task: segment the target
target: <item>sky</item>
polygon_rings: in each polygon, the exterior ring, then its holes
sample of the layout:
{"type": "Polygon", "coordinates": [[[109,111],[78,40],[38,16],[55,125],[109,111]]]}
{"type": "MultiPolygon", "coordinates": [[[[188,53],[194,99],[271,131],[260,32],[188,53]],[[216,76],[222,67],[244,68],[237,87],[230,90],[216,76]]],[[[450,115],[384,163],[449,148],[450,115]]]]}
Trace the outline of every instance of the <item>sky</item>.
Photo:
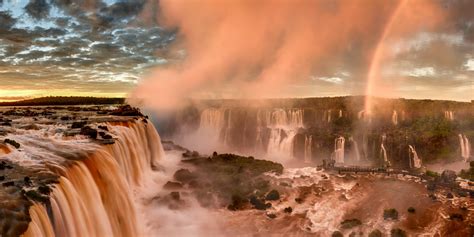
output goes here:
{"type": "Polygon", "coordinates": [[[240,0],[185,0],[181,1],[161,0],[0,0],[0,100],[10,100],[53,95],[68,95],[118,97],[144,95],[152,99],[161,101],[188,96],[203,98],[233,98],[241,96],[250,97],[257,95],[268,97],[315,97],[365,94],[370,70],[376,71],[377,85],[371,93],[378,96],[459,100],[466,101],[474,100],[474,0],[390,0],[385,1],[355,0],[262,0],[258,1],[240,0]],[[378,48],[381,53],[374,70],[374,56],[378,48]],[[408,2],[396,13],[397,8],[404,1],[408,2]],[[156,93],[163,95],[155,98],[156,93]]]}

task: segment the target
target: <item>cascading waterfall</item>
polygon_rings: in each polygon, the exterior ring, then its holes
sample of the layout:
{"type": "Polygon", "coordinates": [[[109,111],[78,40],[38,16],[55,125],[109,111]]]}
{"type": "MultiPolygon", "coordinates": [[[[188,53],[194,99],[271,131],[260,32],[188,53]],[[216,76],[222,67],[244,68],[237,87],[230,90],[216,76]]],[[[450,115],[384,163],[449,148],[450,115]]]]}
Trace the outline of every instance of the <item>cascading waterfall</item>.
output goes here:
{"type": "Polygon", "coordinates": [[[298,128],[303,127],[303,110],[289,110],[278,109],[271,111],[266,111],[265,120],[266,118],[266,126],[271,129],[269,142],[267,148],[267,154],[278,156],[282,156],[289,159],[293,158],[294,142],[294,138],[297,132],[298,128]]]}
{"type": "Polygon", "coordinates": [[[419,158],[415,149],[412,145],[409,145],[409,150],[410,164],[410,168],[421,168],[422,162],[421,164],[421,159],[419,158]]]}
{"type": "Polygon", "coordinates": [[[350,136],[349,141],[352,142],[353,147],[355,155],[355,159],[358,163],[360,160],[360,156],[359,147],[357,142],[352,136],[351,138],[350,136]]]}
{"type": "Polygon", "coordinates": [[[452,111],[444,111],[444,115],[445,119],[450,120],[450,121],[454,120],[454,112],[452,111]]]}
{"type": "Polygon", "coordinates": [[[312,157],[312,135],[305,135],[305,140],[304,155],[304,159],[305,163],[311,163],[312,157]]]}
{"type": "Polygon", "coordinates": [[[339,117],[340,119],[343,115],[343,111],[341,110],[339,110],[339,117]]]}
{"type": "Polygon", "coordinates": [[[468,140],[467,136],[463,135],[464,134],[459,134],[459,140],[460,144],[461,156],[464,160],[466,162],[469,160],[470,156],[471,149],[469,140],[468,140]]]}
{"type": "Polygon", "coordinates": [[[24,236],[139,236],[144,234],[138,219],[138,214],[132,198],[133,188],[139,186],[147,175],[157,163],[164,153],[159,136],[151,123],[141,122],[124,122],[122,123],[109,123],[109,128],[116,137],[116,142],[111,145],[104,145],[82,160],[77,160],[67,165],[52,162],[48,162],[50,169],[61,175],[50,196],[51,209],[50,216],[42,204],[36,203],[29,209],[32,220],[24,236]]]}
{"type": "Polygon", "coordinates": [[[398,115],[396,110],[394,110],[392,114],[392,121],[393,125],[397,125],[398,123],[398,115]]]}
{"type": "Polygon", "coordinates": [[[380,148],[380,153],[383,160],[384,165],[389,166],[390,166],[390,163],[388,159],[387,153],[385,148],[384,143],[386,139],[386,137],[384,134],[382,137],[382,140],[380,148]]]}
{"type": "Polygon", "coordinates": [[[336,138],[335,141],[334,159],[337,165],[338,164],[342,164],[344,163],[345,145],[345,138],[341,136],[341,137],[336,138]]]}
{"type": "Polygon", "coordinates": [[[217,141],[219,140],[221,133],[222,129],[224,128],[225,122],[225,109],[207,108],[209,109],[206,109],[201,112],[199,130],[198,129],[199,134],[205,134],[209,136],[212,140],[217,141]]]}
{"type": "Polygon", "coordinates": [[[362,110],[358,112],[358,118],[359,120],[364,118],[364,114],[365,112],[366,111],[362,110]]]}
{"type": "Polygon", "coordinates": [[[223,141],[225,145],[230,145],[229,138],[231,133],[232,125],[232,110],[229,110],[226,125],[225,124],[224,136],[223,134],[224,138],[223,141]]]}

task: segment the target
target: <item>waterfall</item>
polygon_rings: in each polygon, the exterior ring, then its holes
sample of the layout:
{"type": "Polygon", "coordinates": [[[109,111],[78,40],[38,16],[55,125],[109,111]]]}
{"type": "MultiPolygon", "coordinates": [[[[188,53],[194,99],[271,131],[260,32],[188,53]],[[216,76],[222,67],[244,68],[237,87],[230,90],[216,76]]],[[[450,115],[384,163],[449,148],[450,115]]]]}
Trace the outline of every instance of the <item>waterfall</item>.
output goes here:
{"type": "Polygon", "coordinates": [[[333,111],[329,110],[327,112],[327,122],[330,123],[331,122],[331,118],[332,112],[333,111]]]}
{"type": "Polygon", "coordinates": [[[360,160],[360,154],[358,144],[356,140],[352,137],[349,138],[350,142],[352,142],[355,155],[355,159],[358,163],[360,160]]]}
{"type": "Polygon", "coordinates": [[[270,155],[285,159],[289,159],[293,158],[294,140],[295,134],[296,136],[296,131],[286,131],[282,129],[272,129],[270,135],[270,137],[267,152],[270,155]]]}
{"type": "Polygon", "coordinates": [[[305,135],[305,140],[304,155],[304,159],[305,163],[311,163],[312,157],[312,135],[305,135]]]}
{"type": "Polygon", "coordinates": [[[421,159],[419,158],[415,149],[412,145],[409,145],[409,150],[410,164],[410,168],[421,168],[421,159]]]}
{"type": "MultiPolygon", "coordinates": [[[[269,142],[267,148],[267,154],[275,156],[287,158],[288,159],[293,158],[294,144],[294,138],[296,135],[299,128],[303,127],[303,110],[300,109],[296,110],[292,110],[276,109],[272,111],[266,111],[265,117],[266,123],[267,128],[270,128],[270,137],[269,142]]],[[[258,112],[257,117],[257,125],[262,125],[260,114],[258,112]]],[[[257,139],[261,140],[261,129],[259,134],[259,129],[257,132],[257,139]]]]}
{"type": "Polygon", "coordinates": [[[384,143],[386,139],[386,137],[384,134],[382,137],[381,147],[379,148],[381,149],[380,152],[381,156],[383,159],[384,165],[389,166],[390,166],[390,161],[388,159],[387,153],[385,148],[384,143]]]}
{"type": "Polygon", "coordinates": [[[364,114],[365,112],[366,111],[362,110],[358,112],[358,118],[359,120],[364,118],[364,114]]]}
{"type": "Polygon", "coordinates": [[[452,111],[444,111],[444,115],[445,119],[450,120],[450,121],[454,120],[454,112],[452,111]]]}
{"type": "Polygon", "coordinates": [[[229,140],[230,135],[231,137],[232,121],[232,110],[229,110],[229,111],[228,115],[227,120],[224,131],[224,137],[223,141],[225,145],[230,145],[229,140]]]}
{"type": "Polygon", "coordinates": [[[340,119],[343,115],[343,111],[341,110],[339,110],[339,117],[340,119]]]}
{"type": "Polygon", "coordinates": [[[344,162],[345,144],[345,140],[343,136],[337,138],[336,137],[335,142],[334,159],[337,164],[343,164],[344,162]]]}
{"type": "Polygon", "coordinates": [[[201,113],[200,119],[200,123],[198,131],[199,134],[208,136],[209,137],[214,141],[219,141],[220,136],[221,132],[224,127],[225,123],[225,109],[208,108],[208,109],[203,110],[201,113]]]}
{"type": "MultiPolygon", "coordinates": [[[[164,153],[159,136],[151,123],[133,120],[128,122],[107,123],[110,133],[116,137],[115,144],[96,146],[92,143],[86,143],[96,149],[81,160],[68,160],[64,157],[65,164],[57,162],[58,151],[51,150],[49,156],[55,159],[43,160],[48,164],[47,168],[60,176],[50,195],[50,211],[46,211],[45,207],[39,203],[35,203],[30,208],[31,222],[23,236],[139,236],[144,233],[141,224],[138,220],[139,215],[133,201],[133,189],[141,185],[147,175],[157,163],[164,153]]],[[[39,144],[36,149],[42,154],[47,155],[46,150],[64,146],[53,146],[49,147],[39,144]]],[[[25,139],[25,152],[33,151],[25,139]]],[[[74,140],[66,141],[76,145],[78,150],[81,144],[74,140]]],[[[31,154],[32,158],[36,158],[35,154],[31,154]]]]}
{"type": "Polygon", "coordinates": [[[396,110],[394,110],[392,114],[392,123],[395,125],[399,124],[398,123],[398,115],[396,110]]]}
{"type": "Polygon", "coordinates": [[[389,163],[386,150],[384,145],[385,144],[381,143],[381,155],[383,159],[385,165],[389,164],[389,163]]]}
{"type": "Polygon", "coordinates": [[[467,137],[468,136],[462,135],[464,134],[459,134],[459,139],[461,152],[461,156],[464,160],[466,162],[469,160],[470,156],[471,148],[470,143],[467,137]]]}

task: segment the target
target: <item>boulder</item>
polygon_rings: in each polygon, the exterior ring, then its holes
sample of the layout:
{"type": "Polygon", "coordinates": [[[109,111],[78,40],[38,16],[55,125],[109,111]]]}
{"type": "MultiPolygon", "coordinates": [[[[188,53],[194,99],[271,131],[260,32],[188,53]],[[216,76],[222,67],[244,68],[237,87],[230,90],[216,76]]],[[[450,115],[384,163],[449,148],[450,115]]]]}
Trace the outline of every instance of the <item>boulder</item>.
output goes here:
{"type": "Polygon", "coordinates": [[[232,202],[229,206],[228,204],[228,209],[232,211],[235,211],[244,209],[246,204],[247,204],[247,200],[243,198],[239,195],[233,195],[231,199],[232,199],[232,202]]]}
{"type": "Polygon", "coordinates": [[[397,210],[392,208],[393,209],[385,209],[383,215],[384,219],[387,220],[398,220],[398,212],[397,210]]]}
{"type": "Polygon", "coordinates": [[[285,213],[292,213],[293,210],[292,207],[286,207],[284,210],[285,213]]]}
{"type": "Polygon", "coordinates": [[[168,181],[163,187],[164,189],[173,190],[179,189],[183,188],[183,185],[182,184],[178,182],[168,181]]]}
{"type": "Polygon", "coordinates": [[[405,231],[401,229],[397,228],[393,229],[392,229],[390,233],[391,233],[391,237],[406,237],[407,235],[405,231]]]}
{"type": "Polygon", "coordinates": [[[88,126],[85,126],[81,128],[80,134],[83,135],[87,136],[93,139],[97,139],[98,134],[97,130],[92,128],[88,126]]]}
{"type": "Polygon", "coordinates": [[[450,213],[449,219],[455,221],[461,221],[461,223],[464,219],[463,215],[458,213],[452,213],[451,215],[450,213]]]}
{"type": "Polygon", "coordinates": [[[344,229],[350,229],[354,227],[358,226],[362,224],[360,220],[358,219],[348,219],[341,222],[341,228],[344,229]]]}
{"type": "Polygon", "coordinates": [[[16,148],[16,149],[20,148],[21,145],[17,142],[15,140],[9,139],[8,138],[4,140],[4,143],[9,144],[16,148]]]}
{"type": "Polygon", "coordinates": [[[414,207],[410,207],[406,210],[410,213],[415,213],[415,208],[414,207]]]}
{"type": "Polygon", "coordinates": [[[249,200],[250,200],[250,203],[256,208],[254,209],[261,210],[265,210],[271,207],[272,206],[271,203],[266,203],[262,200],[258,198],[255,196],[251,196],[249,200]]]}
{"type": "Polygon", "coordinates": [[[277,217],[276,214],[272,213],[268,213],[270,214],[267,214],[267,217],[271,219],[275,219],[277,217]]]}
{"type": "Polygon", "coordinates": [[[456,172],[451,170],[446,170],[442,172],[441,177],[441,181],[445,182],[446,183],[454,183],[457,177],[456,172]]]}
{"type": "Polygon", "coordinates": [[[77,122],[73,122],[71,126],[72,129],[80,128],[84,127],[87,123],[88,122],[82,121],[75,121],[77,122]]]}
{"type": "Polygon", "coordinates": [[[280,199],[280,195],[278,191],[276,190],[272,190],[266,195],[265,199],[271,201],[278,200],[280,199]]]}
{"type": "Polygon", "coordinates": [[[331,237],[344,237],[344,236],[340,231],[336,231],[332,233],[331,237]]]}
{"type": "Polygon", "coordinates": [[[369,233],[368,237],[382,237],[382,232],[380,230],[376,229],[374,230],[373,230],[369,233]]]}

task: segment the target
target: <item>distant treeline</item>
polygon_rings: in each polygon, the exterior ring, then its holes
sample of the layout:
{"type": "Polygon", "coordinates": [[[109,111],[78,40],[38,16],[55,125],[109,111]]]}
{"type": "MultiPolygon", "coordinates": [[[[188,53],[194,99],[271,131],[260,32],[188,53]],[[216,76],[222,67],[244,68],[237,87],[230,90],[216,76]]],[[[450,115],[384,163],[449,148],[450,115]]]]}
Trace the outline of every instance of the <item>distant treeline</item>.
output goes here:
{"type": "Polygon", "coordinates": [[[55,105],[89,105],[110,104],[125,104],[125,98],[110,98],[88,97],[78,97],[70,96],[72,97],[60,96],[50,96],[48,97],[43,97],[11,102],[0,102],[0,106],[32,106],[55,105]]]}

